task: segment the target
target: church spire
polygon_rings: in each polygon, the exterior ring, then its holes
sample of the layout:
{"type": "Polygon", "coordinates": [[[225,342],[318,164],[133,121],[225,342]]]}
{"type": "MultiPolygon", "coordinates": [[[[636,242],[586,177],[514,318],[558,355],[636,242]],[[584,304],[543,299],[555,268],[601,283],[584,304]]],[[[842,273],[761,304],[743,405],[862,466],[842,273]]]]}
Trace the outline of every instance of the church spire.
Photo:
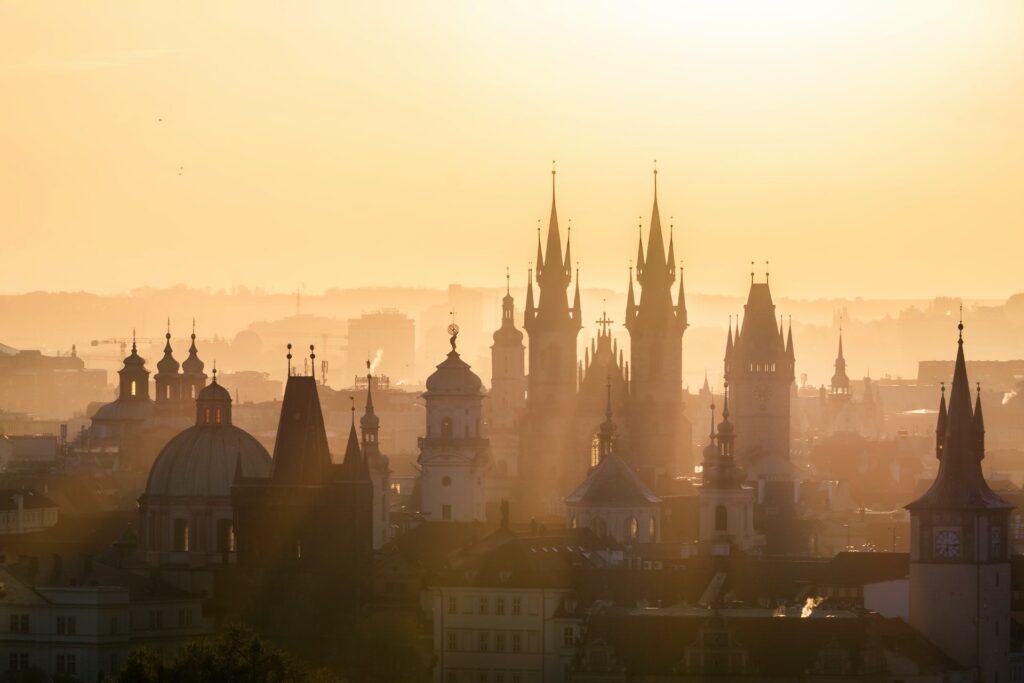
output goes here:
{"type": "Polygon", "coordinates": [[[633,282],[633,268],[630,267],[629,272],[629,276],[626,311],[626,325],[630,324],[635,317],[636,313],[636,306],[633,282]]]}
{"type": "Polygon", "coordinates": [[[940,403],[936,425],[936,458],[941,461],[944,447],[946,434],[948,427],[948,419],[947,406],[945,392],[945,383],[943,382],[940,389],[941,394],[940,403]]]}
{"type": "Polygon", "coordinates": [[[344,457],[341,467],[344,478],[349,481],[369,481],[369,471],[366,459],[360,448],[359,441],[356,431],[354,397],[349,397],[352,401],[351,410],[351,424],[344,457]]]}

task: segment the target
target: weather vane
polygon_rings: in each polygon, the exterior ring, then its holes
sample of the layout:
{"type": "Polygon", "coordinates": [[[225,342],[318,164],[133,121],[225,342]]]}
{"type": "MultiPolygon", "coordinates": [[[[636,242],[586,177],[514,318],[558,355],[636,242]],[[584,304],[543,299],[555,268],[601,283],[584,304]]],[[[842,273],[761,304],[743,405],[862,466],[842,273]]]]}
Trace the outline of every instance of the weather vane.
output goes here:
{"type": "Polygon", "coordinates": [[[452,348],[452,352],[454,352],[456,348],[456,341],[460,328],[455,322],[455,311],[450,311],[451,321],[448,327],[448,333],[450,336],[450,343],[452,348]]]}

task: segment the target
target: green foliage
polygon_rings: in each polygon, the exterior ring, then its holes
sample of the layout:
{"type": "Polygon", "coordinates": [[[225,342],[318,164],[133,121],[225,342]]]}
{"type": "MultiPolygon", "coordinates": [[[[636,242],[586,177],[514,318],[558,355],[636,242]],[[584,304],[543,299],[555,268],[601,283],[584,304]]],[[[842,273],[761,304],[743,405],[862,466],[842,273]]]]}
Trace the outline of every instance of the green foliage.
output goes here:
{"type": "Polygon", "coordinates": [[[149,649],[136,650],[128,659],[118,676],[120,683],[217,683],[221,682],[268,683],[340,683],[340,679],[323,670],[311,671],[278,647],[262,639],[249,629],[240,625],[229,625],[215,636],[191,642],[172,657],[166,659],[149,649]]]}
{"type": "Polygon", "coordinates": [[[33,667],[26,671],[5,671],[0,674],[0,683],[48,683],[49,680],[45,673],[37,668],[33,667]]]}
{"type": "Polygon", "coordinates": [[[385,611],[370,614],[356,625],[347,641],[343,667],[351,680],[369,683],[417,683],[430,680],[433,663],[433,655],[431,641],[423,635],[415,617],[410,614],[394,611],[385,611]]]}

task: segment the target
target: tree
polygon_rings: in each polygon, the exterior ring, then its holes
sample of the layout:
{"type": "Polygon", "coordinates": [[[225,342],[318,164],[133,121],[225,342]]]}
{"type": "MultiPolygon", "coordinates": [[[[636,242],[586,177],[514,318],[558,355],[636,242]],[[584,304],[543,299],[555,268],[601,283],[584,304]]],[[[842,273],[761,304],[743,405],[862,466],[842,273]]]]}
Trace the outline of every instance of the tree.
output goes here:
{"type": "Polygon", "coordinates": [[[215,636],[191,642],[171,658],[165,658],[152,650],[144,649],[133,652],[119,674],[118,680],[124,683],[217,683],[221,682],[258,683],[340,683],[340,679],[325,671],[312,671],[276,646],[261,638],[245,626],[234,624],[226,627],[215,636]]]}
{"type": "Polygon", "coordinates": [[[422,636],[415,617],[411,614],[395,611],[383,611],[369,614],[365,620],[356,625],[347,641],[348,647],[344,654],[345,662],[342,668],[352,680],[369,683],[417,683],[430,679],[434,656],[430,642],[422,636]]]}

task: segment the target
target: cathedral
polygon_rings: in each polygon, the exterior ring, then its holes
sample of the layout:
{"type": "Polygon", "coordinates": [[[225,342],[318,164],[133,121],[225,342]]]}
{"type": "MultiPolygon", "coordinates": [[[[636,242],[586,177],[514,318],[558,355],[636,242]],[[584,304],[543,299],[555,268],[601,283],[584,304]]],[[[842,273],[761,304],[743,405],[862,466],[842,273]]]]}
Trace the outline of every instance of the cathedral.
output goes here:
{"type": "MultiPolygon", "coordinates": [[[[537,259],[527,285],[524,327],[528,337],[529,372],[525,375],[526,401],[522,413],[519,449],[517,497],[531,516],[560,516],[565,494],[579,484],[598,460],[605,382],[611,381],[613,409],[625,418],[619,436],[621,456],[652,491],[670,491],[676,478],[692,471],[690,426],[684,412],[682,378],[682,337],[688,325],[684,289],[677,270],[674,240],[671,230],[666,243],[658,205],[656,171],[653,203],[646,252],[641,234],[635,270],[631,268],[624,324],[630,339],[630,355],[627,363],[609,329],[612,323],[605,312],[599,321],[595,340],[578,361],[577,336],[583,327],[578,274],[571,265],[571,240],[567,239],[563,255],[552,170],[552,203],[545,245],[538,234],[537,259]],[[569,287],[575,284],[570,306],[569,287]]],[[[507,353],[496,345],[491,353],[507,353]]]]}

